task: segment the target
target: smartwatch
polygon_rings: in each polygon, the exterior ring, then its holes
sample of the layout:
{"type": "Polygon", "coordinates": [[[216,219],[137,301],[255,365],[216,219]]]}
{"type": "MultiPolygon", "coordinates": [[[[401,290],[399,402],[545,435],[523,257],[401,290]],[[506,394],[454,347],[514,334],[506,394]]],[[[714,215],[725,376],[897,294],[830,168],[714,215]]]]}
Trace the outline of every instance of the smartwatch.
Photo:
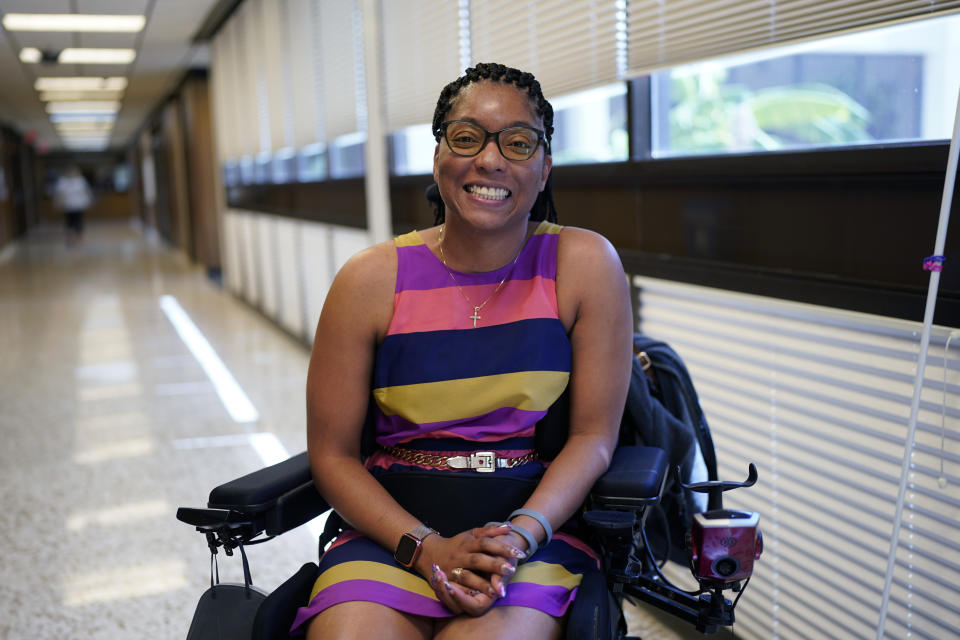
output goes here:
{"type": "Polygon", "coordinates": [[[437,532],[424,525],[420,525],[413,530],[403,535],[398,543],[394,554],[394,558],[398,564],[408,569],[412,568],[420,554],[423,541],[430,535],[437,532]]]}

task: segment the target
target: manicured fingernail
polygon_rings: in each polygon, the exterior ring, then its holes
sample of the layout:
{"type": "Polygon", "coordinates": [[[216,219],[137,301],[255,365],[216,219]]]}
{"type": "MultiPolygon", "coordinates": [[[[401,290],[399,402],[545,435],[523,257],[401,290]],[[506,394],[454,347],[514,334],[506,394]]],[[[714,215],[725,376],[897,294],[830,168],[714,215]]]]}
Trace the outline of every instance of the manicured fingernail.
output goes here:
{"type": "Polygon", "coordinates": [[[516,568],[509,564],[505,563],[501,567],[502,572],[507,575],[511,576],[515,574],[516,568]]]}
{"type": "Polygon", "coordinates": [[[432,570],[433,574],[436,574],[440,572],[440,568],[439,567],[435,562],[433,565],[432,563],[432,570]]]}
{"type": "Polygon", "coordinates": [[[500,525],[500,528],[512,528],[512,524],[509,522],[505,522],[500,525]]]}
{"type": "Polygon", "coordinates": [[[447,581],[444,581],[444,586],[445,586],[449,593],[453,593],[454,590],[452,585],[447,581]]]}
{"type": "Polygon", "coordinates": [[[500,597],[503,598],[506,596],[506,592],[505,585],[503,584],[501,584],[500,589],[500,597]]]}
{"type": "Polygon", "coordinates": [[[525,552],[519,549],[515,548],[511,548],[511,554],[515,557],[519,559],[525,559],[527,556],[525,552]]]}

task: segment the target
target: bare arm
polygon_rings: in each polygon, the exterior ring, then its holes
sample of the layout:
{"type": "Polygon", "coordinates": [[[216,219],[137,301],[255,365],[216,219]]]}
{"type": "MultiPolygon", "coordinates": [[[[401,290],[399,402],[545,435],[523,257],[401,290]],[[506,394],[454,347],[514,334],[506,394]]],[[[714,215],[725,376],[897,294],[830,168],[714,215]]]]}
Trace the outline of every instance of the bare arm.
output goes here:
{"type": "MultiPolygon", "coordinates": [[[[557,284],[561,320],[568,329],[572,348],[570,430],[567,442],[545,473],[537,488],[525,505],[543,514],[555,530],[565,523],[582,503],[595,481],[608,467],[615,447],[630,377],[633,322],[627,281],[619,259],[610,243],[597,234],[577,228],[565,228],[560,235],[557,284]]],[[[526,516],[520,516],[513,521],[530,531],[542,542],[546,535],[537,521],[526,516]]]]}

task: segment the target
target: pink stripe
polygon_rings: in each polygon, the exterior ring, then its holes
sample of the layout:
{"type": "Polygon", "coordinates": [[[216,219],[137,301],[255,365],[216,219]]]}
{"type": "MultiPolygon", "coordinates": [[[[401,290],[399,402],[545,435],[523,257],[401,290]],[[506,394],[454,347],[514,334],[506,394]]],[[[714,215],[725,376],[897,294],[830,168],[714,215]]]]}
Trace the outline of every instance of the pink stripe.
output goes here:
{"type": "Polygon", "coordinates": [[[530,435],[537,422],[545,415],[544,411],[523,410],[510,407],[503,407],[479,416],[455,420],[426,423],[419,425],[398,415],[386,416],[381,413],[377,416],[377,443],[383,446],[391,446],[427,435],[438,437],[453,435],[459,438],[481,441],[495,441],[510,437],[524,437],[530,435]]]}
{"type": "Polygon", "coordinates": [[[461,287],[464,295],[453,285],[442,288],[427,290],[409,290],[395,294],[394,314],[387,332],[391,335],[413,332],[473,328],[472,306],[480,304],[489,299],[480,311],[479,326],[489,326],[533,318],[557,318],[558,314],[554,280],[537,276],[529,280],[512,280],[506,283],[496,295],[490,297],[496,287],[496,283],[461,287]]]}
{"type": "Polygon", "coordinates": [[[553,535],[553,539],[562,541],[570,546],[575,548],[587,555],[595,561],[598,570],[602,570],[600,559],[597,553],[590,547],[578,538],[569,534],[562,532],[557,532],[553,535]]]}

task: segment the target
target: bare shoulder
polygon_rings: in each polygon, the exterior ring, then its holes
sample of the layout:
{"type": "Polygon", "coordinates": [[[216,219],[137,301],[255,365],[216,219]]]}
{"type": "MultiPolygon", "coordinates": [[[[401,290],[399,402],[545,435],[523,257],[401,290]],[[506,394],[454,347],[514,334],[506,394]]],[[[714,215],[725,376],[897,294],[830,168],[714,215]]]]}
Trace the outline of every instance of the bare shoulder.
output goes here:
{"type": "Polygon", "coordinates": [[[600,308],[612,304],[618,304],[625,295],[629,301],[629,289],[626,285],[626,278],[619,256],[610,241],[600,234],[586,229],[575,227],[563,227],[559,235],[558,247],[557,286],[558,304],[561,318],[569,330],[580,315],[584,304],[600,308]]]}
{"type": "Polygon", "coordinates": [[[397,264],[395,245],[392,240],[372,246],[353,255],[337,273],[326,298],[321,316],[321,325],[335,325],[347,330],[353,329],[365,333],[384,334],[391,318],[393,306],[393,294],[396,280],[397,264]]]}
{"type": "Polygon", "coordinates": [[[560,230],[558,248],[558,259],[562,261],[569,261],[577,264],[584,260],[599,261],[620,265],[620,260],[612,244],[603,235],[587,229],[565,226],[560,230]]]}

